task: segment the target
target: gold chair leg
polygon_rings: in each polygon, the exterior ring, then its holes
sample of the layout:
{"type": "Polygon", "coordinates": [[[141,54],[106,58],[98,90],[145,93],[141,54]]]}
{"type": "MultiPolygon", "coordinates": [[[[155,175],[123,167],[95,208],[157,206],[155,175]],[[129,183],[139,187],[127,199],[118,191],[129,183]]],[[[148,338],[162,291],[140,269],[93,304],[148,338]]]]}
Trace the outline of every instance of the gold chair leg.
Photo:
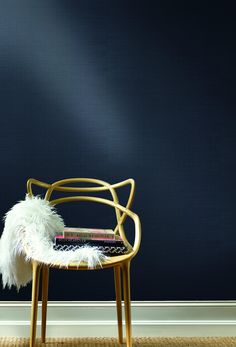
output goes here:
{"type": "Polygon", "coordinates": [[[117,317],[118,327],[118,340],[121,345],[123,342],[122,320],[122,305],[121,288],[120,269],[120,268],[121,267],[117,266],[115,267],[114,268],[114,278],[115,282],[116,300],[117,317]]]}
{"type": "Polygon", "coordinates": [[[43,266],[42,271],[42,308],[41,327],[41,342],[44,343],[45,343],[46,335],[46,329],[47,311],[48,292],[49,274],[49,267],[47,266],[43,266]]]}
{"type": "Polygon", "coordinates": [[[123,279],[123,288],[124,298],[125,310],[126,330],[126,346],[128,347],[132,347],[132,337],[131,318],[131,307],[130,288],[130,262],[126,262],[122,267],[123,279]]]}
{"type": "Polygon", "coordinates": [[[30,347],[35,347],[36,332],[37,322],[38,299],[39,284],[40,276],[41,265],[38,262],[34,261],[32,263],[32,275],[33,273],[32,282],[32,294],[31,313],[31,323],[30,342],[30,347]]]}

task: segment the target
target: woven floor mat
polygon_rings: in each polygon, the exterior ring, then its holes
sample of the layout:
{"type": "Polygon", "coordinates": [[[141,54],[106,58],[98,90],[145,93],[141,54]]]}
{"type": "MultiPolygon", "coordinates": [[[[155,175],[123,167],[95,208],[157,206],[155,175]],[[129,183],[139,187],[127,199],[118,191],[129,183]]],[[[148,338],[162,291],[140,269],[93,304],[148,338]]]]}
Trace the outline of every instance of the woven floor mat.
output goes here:
{"type": "MultiPolygon", "coordinates": [[[[143,346],[146,347],[150,346],[163,347],[236,347],[236,337],[226,337],[190,338],[183,338],[180,337],[176,338],[133,338],[133,347],[139,347],[143,346]]],[[[42,344],[39,339],[37,342],[37,347],[118,347],[125,346],[125,344],[122,345],[118,344],[117,340],[113,338],[48,338],[46,344],[42,344]]],[[[29,347],[29,339],[25,338],[0,338],[0,347],[29,347]]]]}

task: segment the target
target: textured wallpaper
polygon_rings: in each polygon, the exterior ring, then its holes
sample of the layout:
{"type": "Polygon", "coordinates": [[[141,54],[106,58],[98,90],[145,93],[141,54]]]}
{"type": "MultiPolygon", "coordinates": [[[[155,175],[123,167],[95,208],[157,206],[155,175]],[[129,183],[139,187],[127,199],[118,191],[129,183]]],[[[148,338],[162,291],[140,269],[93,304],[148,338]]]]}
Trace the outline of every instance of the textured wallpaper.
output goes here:
{"type": "MultiPolygon", "coordinates": [[[[235,299],[236,227],[235,211],[236,175],[235,155],[236,143],[235,61],[236,49],[235,39],[236,27],[233,10],[226,4],[211,6],[210,2],[112,1],[9,1],[0,1],[0,125],[1,177],[0,216],[4,215],[15,202],[24,198],[27,178],[32,177],[49,182],[67,177],[97,177],[114,183],[132,176],[137,182],[137,191],[133,208],[140,216],[143,228],[142,246],[131,267],[133,300],[180,300],[235,299]]],[[[113,275],[111,270],[92,272],[79,272],[51,271],[50,300],[114,300],[113,275]]],[[[89,226],[110,226],[112,218],[99,210],[92,211],[87,205],[61,211],[68,225],[89,226]]],[[[29,286],[18,293],[14,290],[0,290],[0,300],[29,300],[31,288],[29,286]]]]}

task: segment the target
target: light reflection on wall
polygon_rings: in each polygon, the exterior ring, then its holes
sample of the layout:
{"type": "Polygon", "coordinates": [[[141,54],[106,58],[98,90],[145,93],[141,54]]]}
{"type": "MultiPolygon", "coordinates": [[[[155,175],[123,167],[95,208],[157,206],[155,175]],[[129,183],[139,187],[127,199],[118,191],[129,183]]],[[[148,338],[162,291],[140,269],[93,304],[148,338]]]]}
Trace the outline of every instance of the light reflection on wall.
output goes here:
{"type": "Polygon", "coordinates": [[[11,55],[17,60],[21,61],[25,68],[35,79],[45,94],[64,111],[66,128],[72,132],[72,136],[76,137],[79,129],[88,145],[93,146],[96,142],[96,149],[102,155],[108,155],[109,159],[114,161],[131,152],[135,138],[132,134],[131,124],[124,117],[125,111],[121,101],[109,92],[109,84],[99,70],[96,64],[96,57],[91,57],[85,34],[79,31],[73,32],[69,19],[54,7],[52,2],[35,3],[24,1],[10,1],[2,4],[1,27],[0,39],[1,51],[11,55]],[[113,152],[118,154],[114,159],[113,152]]]}

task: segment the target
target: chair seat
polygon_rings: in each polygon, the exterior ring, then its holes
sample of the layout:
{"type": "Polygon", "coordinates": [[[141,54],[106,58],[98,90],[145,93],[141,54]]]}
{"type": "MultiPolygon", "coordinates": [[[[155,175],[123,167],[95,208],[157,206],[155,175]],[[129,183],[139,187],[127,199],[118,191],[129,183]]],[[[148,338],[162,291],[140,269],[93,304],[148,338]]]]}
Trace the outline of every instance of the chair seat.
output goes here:
{"type": "Polygon", "coordinates": [[[132,251],[128,252],[128,253],[117,256],[115,256],[107,257],[107,260],[102,262],[101,265],[97,265],[95,268],[91,269],[89,269],[87,264],[86,262],[82,262],[79,264],[75,263],[71,263],[67,266],[64,266],[60,264],[50,264],[50,267],[63,269],[72,270],[97,270],[112,267],[119,264],[124,261],[129,259],[132,258],[134,252],[132,251]]]}
{"type": "MultiPolygon", "coordinates": [[[[97,270],[105,268],[113,267],[125,261],[130,259],[134,256],[134,252],[133,249],[130,244],[126,242],[126,244],[128,247],[128,251],[127,253],[114,256],[106,256],[106,260],[101,262],[101,264],[99,264],[93,268],[89,269],[87,262],[79,262],[81,263],[74,262],[70,263],[67,265],[65,265],[59,262],[50,263],[50,264],[45,261],[41,259],[33,258],[30,256],[30,252],[28,250],[28,246],[24,244],[24,249],[27,257],[31,258],[31,261],[35,261],[43,265],[49,266],[51,268],[55,268],[69,270],[97,270]]],[[[64,251],[65,253],[68,251],[64,251]]]]}
{"type": "MultiPolygon", "coordinates": [[[[69,270],[98,270],[100,269],[112,267],[118,265],[123,262],[132,258],[135,251],[131,250],[128,253],[116,256],[107,256],[107,259],[99,264],[95,267],[91,269],[88,266],[87,262],[83,262],[77,263],[76,262],[70,263],[66,266],[64,264],[58,263],[52,263],[48,264],[48,263],[39,259],[33,258],[35,259],[31,259],[31,261],[35,261],[43,265],[49,266],[51,268],[55,268],[69,270]]],[[[27,249],[25,248],[26,256],[27,254],[27,249]]]]}
{"type": "MultiPolygon", "coordinates": [[[[69,270],[97,270],[110,267],[113,267],[126,260],[132,258],[134,252],[132,247],[127,240],[123,241],[125,246],[128,251],[118,254],[110,256],[111,255],[106,255],[106,259],[92,268],[88,268],[88,263],[85,261],[79,262],[72,262],[67,265],[65,263],[56,261],[57,262],[50,262],[50,264],[42,258],[38,259],[35,257],[32,258],[29,251],[29,245],[24,244],[24,249],[26,254],[32,261],[36,261],[42,265],[45,265],[54,268],[69,270]]],[[[55,235],[63,238],[64,232],[70,232],[68,236],[72,238],[75,232],[83,232],[88,238],[88,242],[91,242],[88,235],[91,237],[91,233],[96,231],[98,234],[105,230],[109,230],[110,234],[115,235],[114,230],[110,229],[98,229],[85,228],[65,227],[62,234],[55,235]]],[[[68,249],[68,247],[72,246],[72,248],[80,246],[75,246],[70,243],[60,244],[55,248],[55,242],[53,248],[58,251],[67,253],[68,249]]],[[[79,237],[76,234],[75,237],[79,237]]],[[[109,238],[106,239],[109,240],[109,238]]]]}

